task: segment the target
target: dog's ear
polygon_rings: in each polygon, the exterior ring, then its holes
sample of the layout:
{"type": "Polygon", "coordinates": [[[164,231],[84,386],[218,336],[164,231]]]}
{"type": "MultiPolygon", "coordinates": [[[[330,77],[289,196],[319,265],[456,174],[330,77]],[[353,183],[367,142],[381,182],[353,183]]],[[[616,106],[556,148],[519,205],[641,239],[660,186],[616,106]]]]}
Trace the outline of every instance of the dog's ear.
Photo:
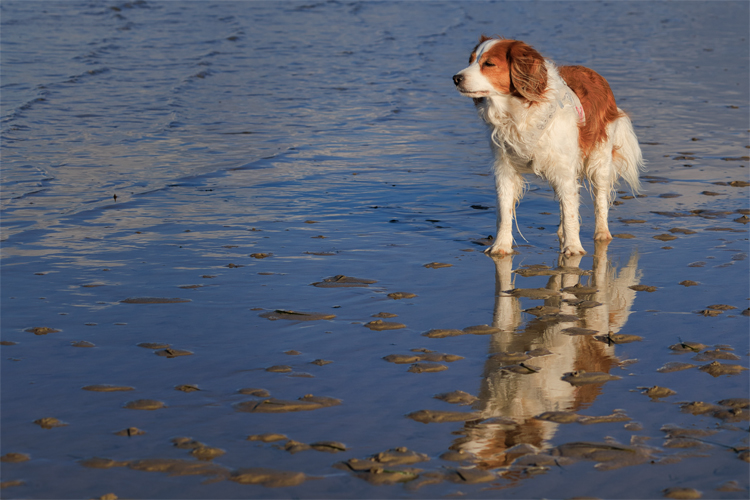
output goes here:
{"type": "Polygon", "coordinates": [[[508,48],[507,57],[510,68],[511,90],[516,92],[528,100],[534,102],[541,101],[547,85],[547,71],[544,59],[540,53],[524,42],[516,41],[508,48]]]}

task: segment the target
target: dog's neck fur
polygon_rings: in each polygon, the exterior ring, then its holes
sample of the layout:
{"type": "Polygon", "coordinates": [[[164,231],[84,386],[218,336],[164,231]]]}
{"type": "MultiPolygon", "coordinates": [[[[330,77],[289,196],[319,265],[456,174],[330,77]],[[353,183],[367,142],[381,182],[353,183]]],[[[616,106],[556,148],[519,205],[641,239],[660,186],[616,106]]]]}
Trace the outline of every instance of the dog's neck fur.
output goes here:
{"type": "Polygon", "coordinates": [[[557,114],[562,110],[572,110],[580,120],[584,119],[580,102],[570,88],[566,85],[553,63],[545,61],[547,69],[547,85],[543,101],[535,102],[526,101],[510,95],[494,95],[483,98],[477,105],[480,116],[491,127],[491,137],[493,144],[505,153],[527,161],[533,160],[534,149],[541,137],[557,114]]]}

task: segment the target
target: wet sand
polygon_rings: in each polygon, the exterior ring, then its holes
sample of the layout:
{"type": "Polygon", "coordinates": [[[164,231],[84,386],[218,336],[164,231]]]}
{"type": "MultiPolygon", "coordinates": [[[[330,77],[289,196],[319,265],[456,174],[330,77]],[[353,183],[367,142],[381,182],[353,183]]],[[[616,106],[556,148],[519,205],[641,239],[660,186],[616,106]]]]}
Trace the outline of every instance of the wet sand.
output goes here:
{"type": "MultiPolygon", "coordinates": [[[[544,13],[525,4],[437,3],[426,15],[421,4],[220,4],[220,9],[189,3],[179,15],[173,4],[75,4],[52,20],[37,7],[3,2],[3,45],[30,26],[60,29],[69,39],[59,76],[36,69],[6,71],[4,138],[2,301],[2,497],[7,498],[747,498],[749,489],[748,176],[747,3],[552,4],[544,13]],[[526,40],[557,61],[590,65],[606,76],[634,123],[648,164],[640,196],[618,191],[610,216],[611,244],[593,244],[593,204],[583,195],[582,240],[588,255],[566,259],[558,254],[556,201],[545,183],[535,182],[518,208],[517,255],[493,259],[481,253],[495,224],[488,140],[470,103],[456,94],[450,81],[482,31],[526,40]],[[122,103],[166,126],[140,131],[137,113],[112,118],[90,94],[133,96],[122,103]],[[170,87],[170,116],[134,91],[170,87]],[[136,73],[140,63],[122,51],[130,49],[177,63],[136,73]],[[260,89],[251,76],[285,78],[290,92],[260,89]],[[69,140],[60,139],[71,109],[81,109],[69,140]],[[600,29],[587,40],[575,26],[590,19],[600,29]],[[83,25],[93,48],[70,38],[83,25]],[[125,140],[110,130],[88,126],[120,123],[125,140]],[[181,84],[158,79],[183,70],[181,84]],[[196,27],[189,35],[174,35],[187,25],[196,27]]],[[[3,55],[4,71],[25,58],[20,47],[9,44],[3,55]]]]}

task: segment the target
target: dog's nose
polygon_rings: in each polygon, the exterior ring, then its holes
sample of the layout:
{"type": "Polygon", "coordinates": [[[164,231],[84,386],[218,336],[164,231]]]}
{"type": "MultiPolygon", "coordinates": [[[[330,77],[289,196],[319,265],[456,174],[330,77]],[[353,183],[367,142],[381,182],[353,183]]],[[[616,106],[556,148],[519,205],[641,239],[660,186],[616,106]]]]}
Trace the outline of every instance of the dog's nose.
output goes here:
{"type": "Polygon", "coordinates": [[[452,78],[455,85],[457,86],[464,80],[464,76],[459,74],[457,74],[452,77],[452,78]]]}

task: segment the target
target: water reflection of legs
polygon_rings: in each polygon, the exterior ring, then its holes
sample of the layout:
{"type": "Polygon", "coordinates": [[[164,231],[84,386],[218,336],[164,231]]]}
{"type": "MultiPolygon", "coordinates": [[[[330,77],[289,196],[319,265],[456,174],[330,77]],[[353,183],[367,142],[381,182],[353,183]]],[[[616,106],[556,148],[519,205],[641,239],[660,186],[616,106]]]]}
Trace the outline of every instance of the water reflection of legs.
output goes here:
{"type": "Polygon", "coordinates": [[[499,328],[504,332],[513,333],[521,322],[521,316],[520,303],[519,299],[504,292],[514,288],[512,277],[512,265],[513,255],[493,257],[496,271],[495,276],[495,302],[493,314],[493,326],[499,328]]]}
{"type": "Polygon", "coordinates": [[[532,273],[513,270],[512,256],[495,257],[496,279],[493,325],[501,330],[490,337],[489,356],[483,371],[483,379],[475,408],[481,412],[484,421],[465,423],[462,437],[455,442],[453,448],[471,452],[481,467],[490,468],[508,466],[517,456],[548,448],[560,424],[534,418],[544,412],[557,411],[575,412],[589,406],[601,392],[602,384],[575,386],[561,379],[565,373],[577,370],[609,373],[618,363],[612,346],[594,339],[594,331],[604,335],[613,330],[619,330],[626,322],[635,293],[627,287],[638,283],[637,253],[633,252],[627,264],[617,273],[607,257],[608,241],[597,242],[591,271],[580,269],[581,256],[560,256],[556,270],[540,266],[526,266],[532,273]],[[549,275],[545,288],[557,294],[544,300],[544,306],[526,310],[537,316],[524,324],[520,298],[508,292],[515,289],[515,277],[549,275]]]}

